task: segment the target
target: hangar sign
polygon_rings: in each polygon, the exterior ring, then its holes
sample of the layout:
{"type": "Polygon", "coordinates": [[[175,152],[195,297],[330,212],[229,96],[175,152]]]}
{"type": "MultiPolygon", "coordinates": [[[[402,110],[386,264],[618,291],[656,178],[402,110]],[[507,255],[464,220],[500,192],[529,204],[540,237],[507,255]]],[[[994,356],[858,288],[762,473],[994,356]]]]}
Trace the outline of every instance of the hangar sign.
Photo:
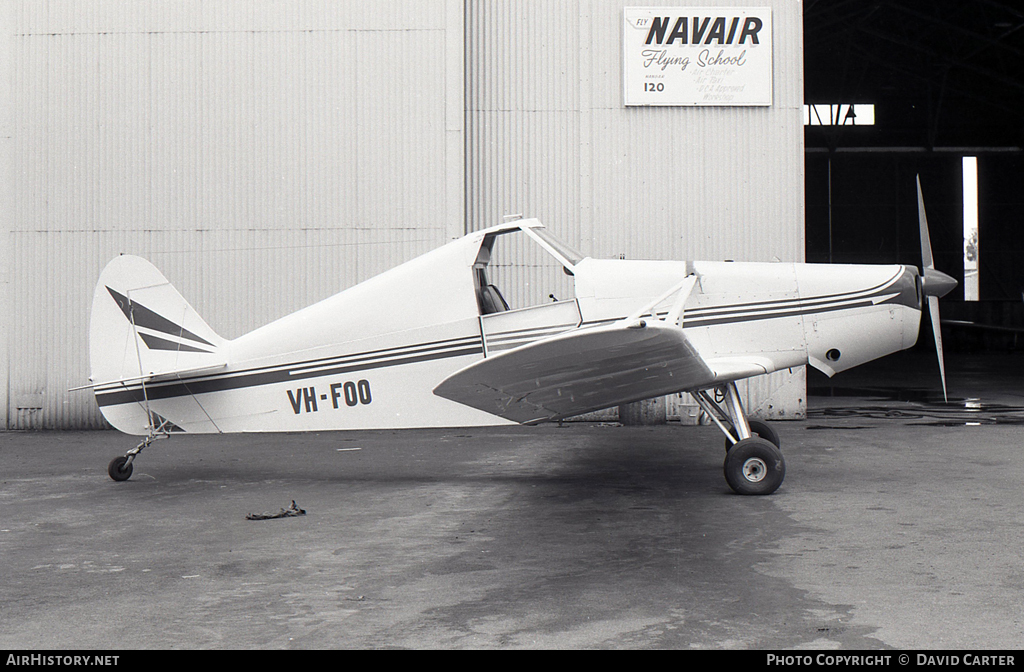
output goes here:
{"type": "Polygon", "coordinates": [[[771,9],[764,7],[742,8],[713,7],[709,8],[625,8],[624,14],[624,101],[627,106],[661,105],[676,106],[770,106],[772,102],[772,38],[771,9]]]}

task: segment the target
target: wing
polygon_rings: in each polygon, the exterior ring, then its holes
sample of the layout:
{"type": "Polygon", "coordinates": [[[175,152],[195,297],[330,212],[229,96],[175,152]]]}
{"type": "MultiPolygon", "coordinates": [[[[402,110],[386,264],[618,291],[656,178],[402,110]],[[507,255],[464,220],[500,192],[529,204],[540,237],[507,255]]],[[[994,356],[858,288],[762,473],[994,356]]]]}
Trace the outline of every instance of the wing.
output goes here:
{"type": "Polygon", "coordinates": [[[436,395],[521,423],[532,423],[563,418],[630,402],[708,385],[717,376],[696,351],[678,326],[651,319],[643,327],[621,321],[607,326],[585,328],[539,341],[483,359],[449,376],[433,390],[436,395]]]}

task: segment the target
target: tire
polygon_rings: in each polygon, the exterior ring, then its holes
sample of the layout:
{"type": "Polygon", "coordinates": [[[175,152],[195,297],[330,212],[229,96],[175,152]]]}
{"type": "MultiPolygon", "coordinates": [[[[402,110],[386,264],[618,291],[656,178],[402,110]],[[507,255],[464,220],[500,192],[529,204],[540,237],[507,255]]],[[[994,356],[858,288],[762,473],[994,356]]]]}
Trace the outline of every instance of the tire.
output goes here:
{"type": "Polygon", "coordinates": [[[133,465],[127,462],[127,456],[121,456],[112,460],[108,466],[108,474],[114,481],[125,481],[129,479],[133,472],[133,465]]]}
{"type": "MultiPolygon", "coordinates": [[[[775,429],[766,422],[758,420],[749,420],[748,423],[750,429],[751,435],[768,441],[773,444],[778,448],[781,448],[781,441],[779,436],[775,429]]],[[[733,447],[727,438],[724,443],[727,452],[733,447]]]]}
{"type": "Polygon", "coordinates": [[[735,444],[727,454],[724,465],[724,474],[727,482],[734,492],[741,495],[753,495],[760,496],[773,494],[783,482],[785,475],[785,461],[779,448],[765,439],[752,437],[735,444]]]}

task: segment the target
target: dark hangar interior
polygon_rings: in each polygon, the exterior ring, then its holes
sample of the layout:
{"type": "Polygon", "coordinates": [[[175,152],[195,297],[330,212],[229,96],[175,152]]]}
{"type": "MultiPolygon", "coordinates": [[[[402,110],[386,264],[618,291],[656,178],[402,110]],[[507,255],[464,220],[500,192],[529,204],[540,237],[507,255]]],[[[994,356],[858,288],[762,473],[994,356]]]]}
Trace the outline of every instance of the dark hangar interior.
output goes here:
{"type": "MultiPolygon", "coordinates": [[[[978,300],[966,300],[959,288],[943,299],[942,317],[1024,329],[1024,153],[1024,6],[992,0],[942,0],[928,3],[807,0],[804,9],[805,104],[812,105],[847,105],[837,111],[842,123],[805,125],[806,177],[806,258],[807,262],[921,264],[915,177],[920,175],[937,268],[964,282],[964,263],[962,158],[976,156],[978,204],[978,300]],[[873,125],[857,125],[857,105],[873,104],[873,125]]],[[[948,329],[946,351],[1017,347],[1017,335],[1014,331],[948,329]]],[[[918,347],[931,348],[930,339],[921,338],[918,347]]]]}

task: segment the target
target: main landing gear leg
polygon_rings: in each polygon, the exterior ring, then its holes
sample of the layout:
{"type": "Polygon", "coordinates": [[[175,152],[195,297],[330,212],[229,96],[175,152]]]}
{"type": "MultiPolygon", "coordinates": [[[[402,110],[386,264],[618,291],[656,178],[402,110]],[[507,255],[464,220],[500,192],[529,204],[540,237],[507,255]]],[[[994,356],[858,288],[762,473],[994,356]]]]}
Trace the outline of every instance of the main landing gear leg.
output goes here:
{"type": "Polygon", "coordinates": [[[785,463],[779,445],[779,436],[768,424],[755,420],[748,420],[734,382],[730,382],[717,390],[724,398],[725,410],[704,391],[696,391],[693,396],[702,409],[725,434],[727,451],[724,466],[724,473],[727,483],[736,493],[744,495],[767,495],[773,493],[783,482],[785,474],[785,463]]]}

